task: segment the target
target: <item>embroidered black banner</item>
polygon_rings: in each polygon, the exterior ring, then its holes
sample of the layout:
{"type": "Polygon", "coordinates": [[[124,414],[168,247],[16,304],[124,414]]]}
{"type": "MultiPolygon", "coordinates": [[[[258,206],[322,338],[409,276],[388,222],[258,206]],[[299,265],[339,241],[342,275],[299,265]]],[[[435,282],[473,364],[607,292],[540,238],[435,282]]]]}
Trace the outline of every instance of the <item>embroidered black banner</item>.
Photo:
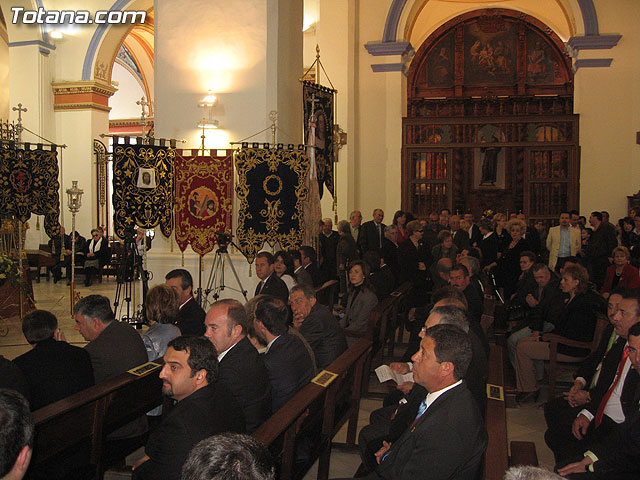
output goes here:
{"type": "Polygon", "coordinates": [[[125,238],[125,233],[133,230],[137,226],[143,228],[153,228],[159,225],[163,236],[170,237],[173,227],[172,219],[173,203],[175,149],[163,146],[143,145],[122,145],[114,144],[113,183],[114,230],[120,238],[125,238]]]}
{"type": "Polygon", "coordinates": [[[315,158],[320,197],[322,198],[324,185],[330,193],[334,196],[334,164],[335,160],[334,145],[334,98],[335,90],[313,83],[305,81],[303,85],[304,119],[304,139],[311,145],[315,147],[315,158]]]}
{"type": "Polygon", "coordinates": [[[41,145],[31,151],[29,144],[25,144],[24,149],[18,148],[10,144],[1,144],[0,149],[0,213],[14,215],[23,222],[27,221],[32,214],[43,215],[45,231],[51,237],[59,234],[59,216],[60,212],[57,151],[55,145],[49,150],[43,149],[41,145]]]}
{"type": "Polygon", "coordinates": [[[302,150],[284,150],[247,148],[239,151],[234,158],[239,179],[235,190],[241,202],[239,211],[236,238],[238,245],[251,264],[255,256],[263,247],[266,241],[272,248],[279,242],[282,249],[298,248],[301,244],[304,235],[303,212],[303,204],[307,196],[305,180],[309,167],[309,159],[302,150]]]}

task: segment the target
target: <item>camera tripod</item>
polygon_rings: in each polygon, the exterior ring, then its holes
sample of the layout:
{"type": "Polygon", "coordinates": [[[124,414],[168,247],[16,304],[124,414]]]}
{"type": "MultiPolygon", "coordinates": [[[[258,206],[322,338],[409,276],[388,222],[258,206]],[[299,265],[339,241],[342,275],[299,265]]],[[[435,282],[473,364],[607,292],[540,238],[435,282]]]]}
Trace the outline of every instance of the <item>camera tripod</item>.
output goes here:
{"type": "Polygon", "coordinates": [[[220,298],[220,294],[226,288],[241,293],[246,301],[247,299],[247,293],[242,284],[228,252],[228,244],[232,245],[239,249],[233,242],[226,244],[221,244],[215,253],[215,257],[211,269],[208,281],[203,295],[199,300],[202,308],[206,311],[209,306],[220,298]],[[227,263],[230,267],[240,289],[234,288],[225,285],[225,266],[227,263]],[[213,301],[209,302],[209,295],[212,294],[213,301]]]}
{"type": "Polygon", "coordinates": [[[132,237],[130,233],[125,236],[123,256],[116,275],[117,283],[117,287],[114,302],[114,313],[118,314],[117,310],[122,296],[126,307],[126,313],[122,316],[120,320],[135,326],[137,328],[141,327],[146,321],[145,309],[146,297],[148,290],[148,282],[149,276],[148,272],[143,269],[142,258],[137,252],[135,237],[135,232],[132,237]],[[135,293],[135,280],[139,276],[142,281],[143,290],[141,310],[132,312],[132,300],[135,293]]]}

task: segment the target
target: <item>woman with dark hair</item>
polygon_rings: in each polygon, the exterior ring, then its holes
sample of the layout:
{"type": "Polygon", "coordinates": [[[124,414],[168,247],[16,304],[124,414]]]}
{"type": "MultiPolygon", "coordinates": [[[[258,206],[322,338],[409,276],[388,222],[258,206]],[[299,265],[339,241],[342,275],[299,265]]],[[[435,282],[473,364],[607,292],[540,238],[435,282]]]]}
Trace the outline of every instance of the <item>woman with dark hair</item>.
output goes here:
{"type": "MultiPolygon", "coordinates": [[[[346,273],[348,268],[352,261],[358,259],[358,247],[351,233],[350,224],[347,220],[341,220],[338,224],[338,230],[339,238],[336,249],[336,256],[338,276],[340,284],[339,297],[342,299],[346,297],[347,293],[347,284],[346,273]]],[[[344,305],[343,301],[339,302],[344,305]]]]}
{"type": "Polygon", "coordinates": [[[274,256],[274,271],[279,278],[285,282],[289,291],[297,284],[294,274],[294,267],[293,260],[287,251],[280,250],[274,256]]]}
{"type": "MultiPolygon", "coordinates": [[[[589,291],[589,277],[586,269],[580,265],[566,265],[563,270],[560,286],[563,292],[569,295],[560,317],[557,319],[553,333],[569,339],[584,342],[590,342],[593,338],[597,321],[597,312],[606,312],[606,304],[600,296],[589,291]]],[[[537,399],[539,392],[535,371],[534,360],[549,360],[550,343],[541,340],[540,332],[534,332],[531,336],[520,339],[517,344],[516,353],[516,375],[518,394],[517,399],[520,403],[537,399]]],[[[565,362],[580,362],[589,354],[589,350],[563,345],[558,345],[558,361],[565,362]]]]}
{"type": "Polygon", "coordinates": [[[449,230],[441,230],[437,236],[439,243],[433,247],[431,253],[432,253],[433,261],[436,262],[443,258],[449,258],[454,265],[456,262],[458,250],[457,246],[454,244],[452,235],[449,230]]]}
{"type": "Polygon", "coordinates": [[[393,219],[392,225],[396,226],[397,232],[397,243],[399,244],[406,240],[409,235],[407,230],[406,225],[408,221],[406,212],[399,210],[395,212],[393,219]]]}
{"type": "Polygon", "coordinates": [[[620,244],[630,250],[632,249],[632,247],[638,243],[638,236],[633,232],[635,225],[633,219],[630,217],[626,217],[619,220],[620,244]]]}
{"type": "MultiPolygon", "coordinates": [[[[369,268],[367,264],[360,260],[356,260],[349,265],[348,274],[348,289],[349,293],[347,301],[347,305],[345,314],[340,323],[345,330],[346,334],[352,333],[360,336],[367,332],[369,314],[378,303],[378,300],[369,279],[369,268]]],[[[349,345],[355,341],[355,337],[347,336],[347,342],[349,345]]]]}
{"type": "Polygon", "coordinates": [[[168,343],[175,338],[181,335],[180,329],[175,324],[178,317],[178,297],[175,290],[163,284],[151,288],[147,294],[145,306],[146,317],[150,327],[149,329],[142,337],[147,352],[148,360],[152,361],[164,356],[168,343]]]}

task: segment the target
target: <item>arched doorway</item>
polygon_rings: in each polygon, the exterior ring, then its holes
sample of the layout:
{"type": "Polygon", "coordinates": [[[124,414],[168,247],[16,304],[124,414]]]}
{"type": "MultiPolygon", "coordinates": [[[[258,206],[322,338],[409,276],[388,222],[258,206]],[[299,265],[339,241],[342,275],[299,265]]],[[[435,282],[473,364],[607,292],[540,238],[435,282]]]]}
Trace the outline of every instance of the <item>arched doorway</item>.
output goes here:
{"type": "Polygon", "coordinates": [[[478,217],[487,209],[506,212],[523,211],[532,219],[550,220],[556,218],[560,210],[578,206],[578,116],[573,114],[573,72],[562,42],[552,30],[536,19],[520,12],[503,9],[485,9],[464,14],[444,24],[425,41],[412,61],[408,74],[407,115],[403,120],[403,209],[422,216],[445,207],[454,211],[471,211],[478,217]]]}

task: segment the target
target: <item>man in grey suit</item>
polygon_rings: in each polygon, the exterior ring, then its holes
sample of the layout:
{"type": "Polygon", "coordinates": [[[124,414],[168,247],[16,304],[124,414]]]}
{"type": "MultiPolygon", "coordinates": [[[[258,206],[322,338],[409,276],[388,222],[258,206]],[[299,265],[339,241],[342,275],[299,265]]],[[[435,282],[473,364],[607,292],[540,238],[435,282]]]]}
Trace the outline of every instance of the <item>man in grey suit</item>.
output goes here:
{"type": "Polygon", "coordinates": [[[429,392],[421,404],[415,420],[396,442],[385,444],[376,454],[379,464],[378,468],[365,478],[372,479],[412,480],[416,478],[423,478],[427,471],[431,480],[441,480],[453,478],[464,480],[472,480],[476,478],[487,443],[487,434],[477,405],[462,379],[471,361],[472,351],[469,337],[460,329],[450,325],[436,325],[426,330],[419,350],[412,358],[414,380],[429,392]]]}
{"type": "MultiPolygon", "coordinates": [[[[100,295],[89,295],[76,303],[74,307],[75,328],[89,342],[85,348],[91,359],[96,384],[125,372],[147,362],[147,354],[142,338],[132,326],[116,320],[108,298],[100,295]]],[[[142,416],[110,434],[106,446],[105,458],[109,461],[116,461],[130,445],[136,445],[141,436],[147,431],[147,425],[146,416],[142,416]]]]}

